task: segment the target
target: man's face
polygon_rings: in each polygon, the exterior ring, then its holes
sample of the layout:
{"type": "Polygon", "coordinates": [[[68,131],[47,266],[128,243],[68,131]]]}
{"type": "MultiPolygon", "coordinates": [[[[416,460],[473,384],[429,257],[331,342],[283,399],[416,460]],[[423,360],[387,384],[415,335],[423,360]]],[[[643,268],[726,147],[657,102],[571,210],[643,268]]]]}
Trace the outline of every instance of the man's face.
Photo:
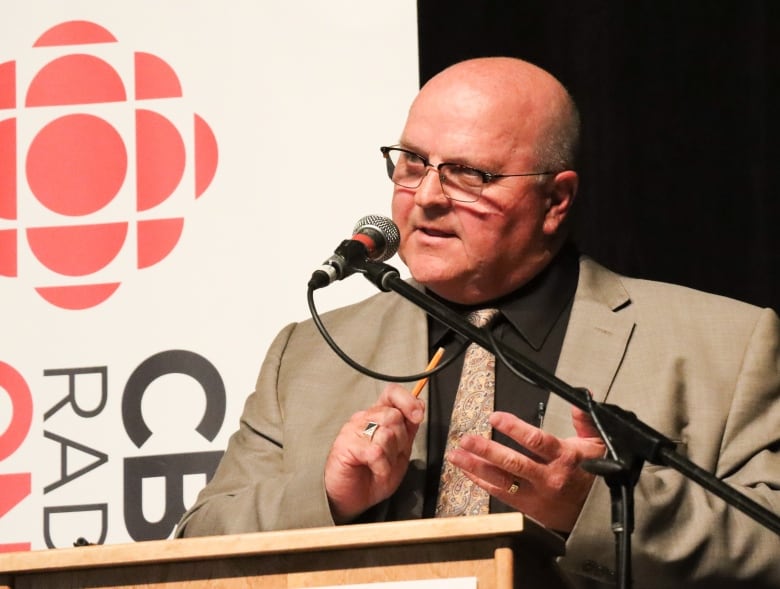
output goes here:
{"type": "MultiPolygon", "coordinates": [[[[394,186],[392,214],[402,236],[399,254],[414,278],[445,299],[464,304],[474,304],[503,296],[528,281],[546,265],[550,257],[551,224],[546,222],[555,176],[537,176],[502,178],[486,184],[478,201],[471,203],[456,202],[445,197],[436,170],[430,169],[419,188],[411,189],[394,186]]],[[[434,166],[442,162],[460,163],[492,173],[523,173],[541,171],[533,153],[538,127],[530,117],[520,121],[521,111],[501,109],[498,101],[470,88],[440,88],[420,95],[410,111],[401,140],[402,146],[427,158],[434,166]]]]}

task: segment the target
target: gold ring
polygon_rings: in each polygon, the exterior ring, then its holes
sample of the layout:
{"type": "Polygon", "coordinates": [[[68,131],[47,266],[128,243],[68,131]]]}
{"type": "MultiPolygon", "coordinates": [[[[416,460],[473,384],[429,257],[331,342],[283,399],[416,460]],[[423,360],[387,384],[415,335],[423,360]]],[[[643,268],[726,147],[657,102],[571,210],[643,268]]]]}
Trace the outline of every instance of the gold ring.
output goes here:
{"type": "Polygon", "coordinates": [[[507,494],[508,493],[512,495],[516,494],[519,489],[519,482],[514,480],[507,490],[507,494]]]}
{"type": "Polygon", "coordinates": [[[361,434],[366,437],[371,441],[376,433],[376,432],[380,424],[373,422],[368,422],[363,430],[361,434]]]}

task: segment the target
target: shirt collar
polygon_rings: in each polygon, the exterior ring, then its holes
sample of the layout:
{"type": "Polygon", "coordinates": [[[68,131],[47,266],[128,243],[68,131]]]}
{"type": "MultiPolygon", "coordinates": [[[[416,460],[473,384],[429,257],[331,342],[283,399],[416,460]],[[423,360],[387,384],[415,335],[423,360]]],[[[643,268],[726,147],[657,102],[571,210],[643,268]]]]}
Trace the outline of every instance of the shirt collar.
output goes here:
{"type": "MultiPolygon", "coordinates": [[[[501,317],[518,332],[523,339],[535,350],[540,350],[556,322],[573,298],[577,285],[579,270],[578,252],[574,246],[566,246],[540,274],[518,289],[496,301],[479,305],[479,308],[493,307],[499,309],[501,317]]],[[[437,346],[449,331],[447,327],[435,320],[429,318],[429,331],[431,346],[437,346]]],[[[443,300],[457,311],[466,314],[476,307],[455,306],[443,300]]]]}

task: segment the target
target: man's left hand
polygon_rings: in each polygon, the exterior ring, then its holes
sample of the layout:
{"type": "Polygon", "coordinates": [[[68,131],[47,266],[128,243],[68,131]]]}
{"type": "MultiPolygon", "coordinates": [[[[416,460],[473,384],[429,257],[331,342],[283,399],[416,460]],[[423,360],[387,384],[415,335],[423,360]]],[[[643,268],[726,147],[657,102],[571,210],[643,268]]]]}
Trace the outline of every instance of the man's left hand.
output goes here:
{"type": "Polygon", "coordinates": [[[510,437],[532,454],[532,458],[491,440],[473,435],[463,435],[459,446],[445,457],[478,485],[500,500],[551,529],[562,532],[570,532],[578,517],[595,477],[579,466],[584,460],[604,457],[605,446],[589,415],[574,407],[571,414],[577,436],[565,439],[560,439],[537,428],[509,413],[495,412],[490,415],[490,423],[494,429],[510,437]]]}

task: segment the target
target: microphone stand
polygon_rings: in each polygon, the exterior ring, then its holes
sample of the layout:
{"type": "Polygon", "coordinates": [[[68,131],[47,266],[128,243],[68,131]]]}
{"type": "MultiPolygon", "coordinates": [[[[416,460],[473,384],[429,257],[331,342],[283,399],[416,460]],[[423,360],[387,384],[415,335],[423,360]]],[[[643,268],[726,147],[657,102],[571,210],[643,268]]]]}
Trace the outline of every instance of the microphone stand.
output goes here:
{"type": "Polygon", "coordinates": [[[631,534],[633,530],[634,490],[644,462],[671,467],[680,473],[744,513],[766,528],[780,535],[780,517],[676,452],[674,442],[642,422],[632,413],[612,404],[593,402],[587,390],[573,387],[540,367],[520,353],[487,335],[487,331],[474,326],[442,303],[415,288],[402,279],[396,269],[386,264],[366,261],[356,264],[354,269],[362,274],[380,290],[399,294],[457,333],[493,352],[496,356],[503,355],[522,374],[538,385],[544,387],[573,405],[589,413],[602,431],[607,434],[606,445],[615,449],[614,457],[588,461],[582,466],[588,471],[603,477],[610,490],[612,527],[616,542],[616,564],[618,587],[624,589],[631,587],[631,534]]]}

